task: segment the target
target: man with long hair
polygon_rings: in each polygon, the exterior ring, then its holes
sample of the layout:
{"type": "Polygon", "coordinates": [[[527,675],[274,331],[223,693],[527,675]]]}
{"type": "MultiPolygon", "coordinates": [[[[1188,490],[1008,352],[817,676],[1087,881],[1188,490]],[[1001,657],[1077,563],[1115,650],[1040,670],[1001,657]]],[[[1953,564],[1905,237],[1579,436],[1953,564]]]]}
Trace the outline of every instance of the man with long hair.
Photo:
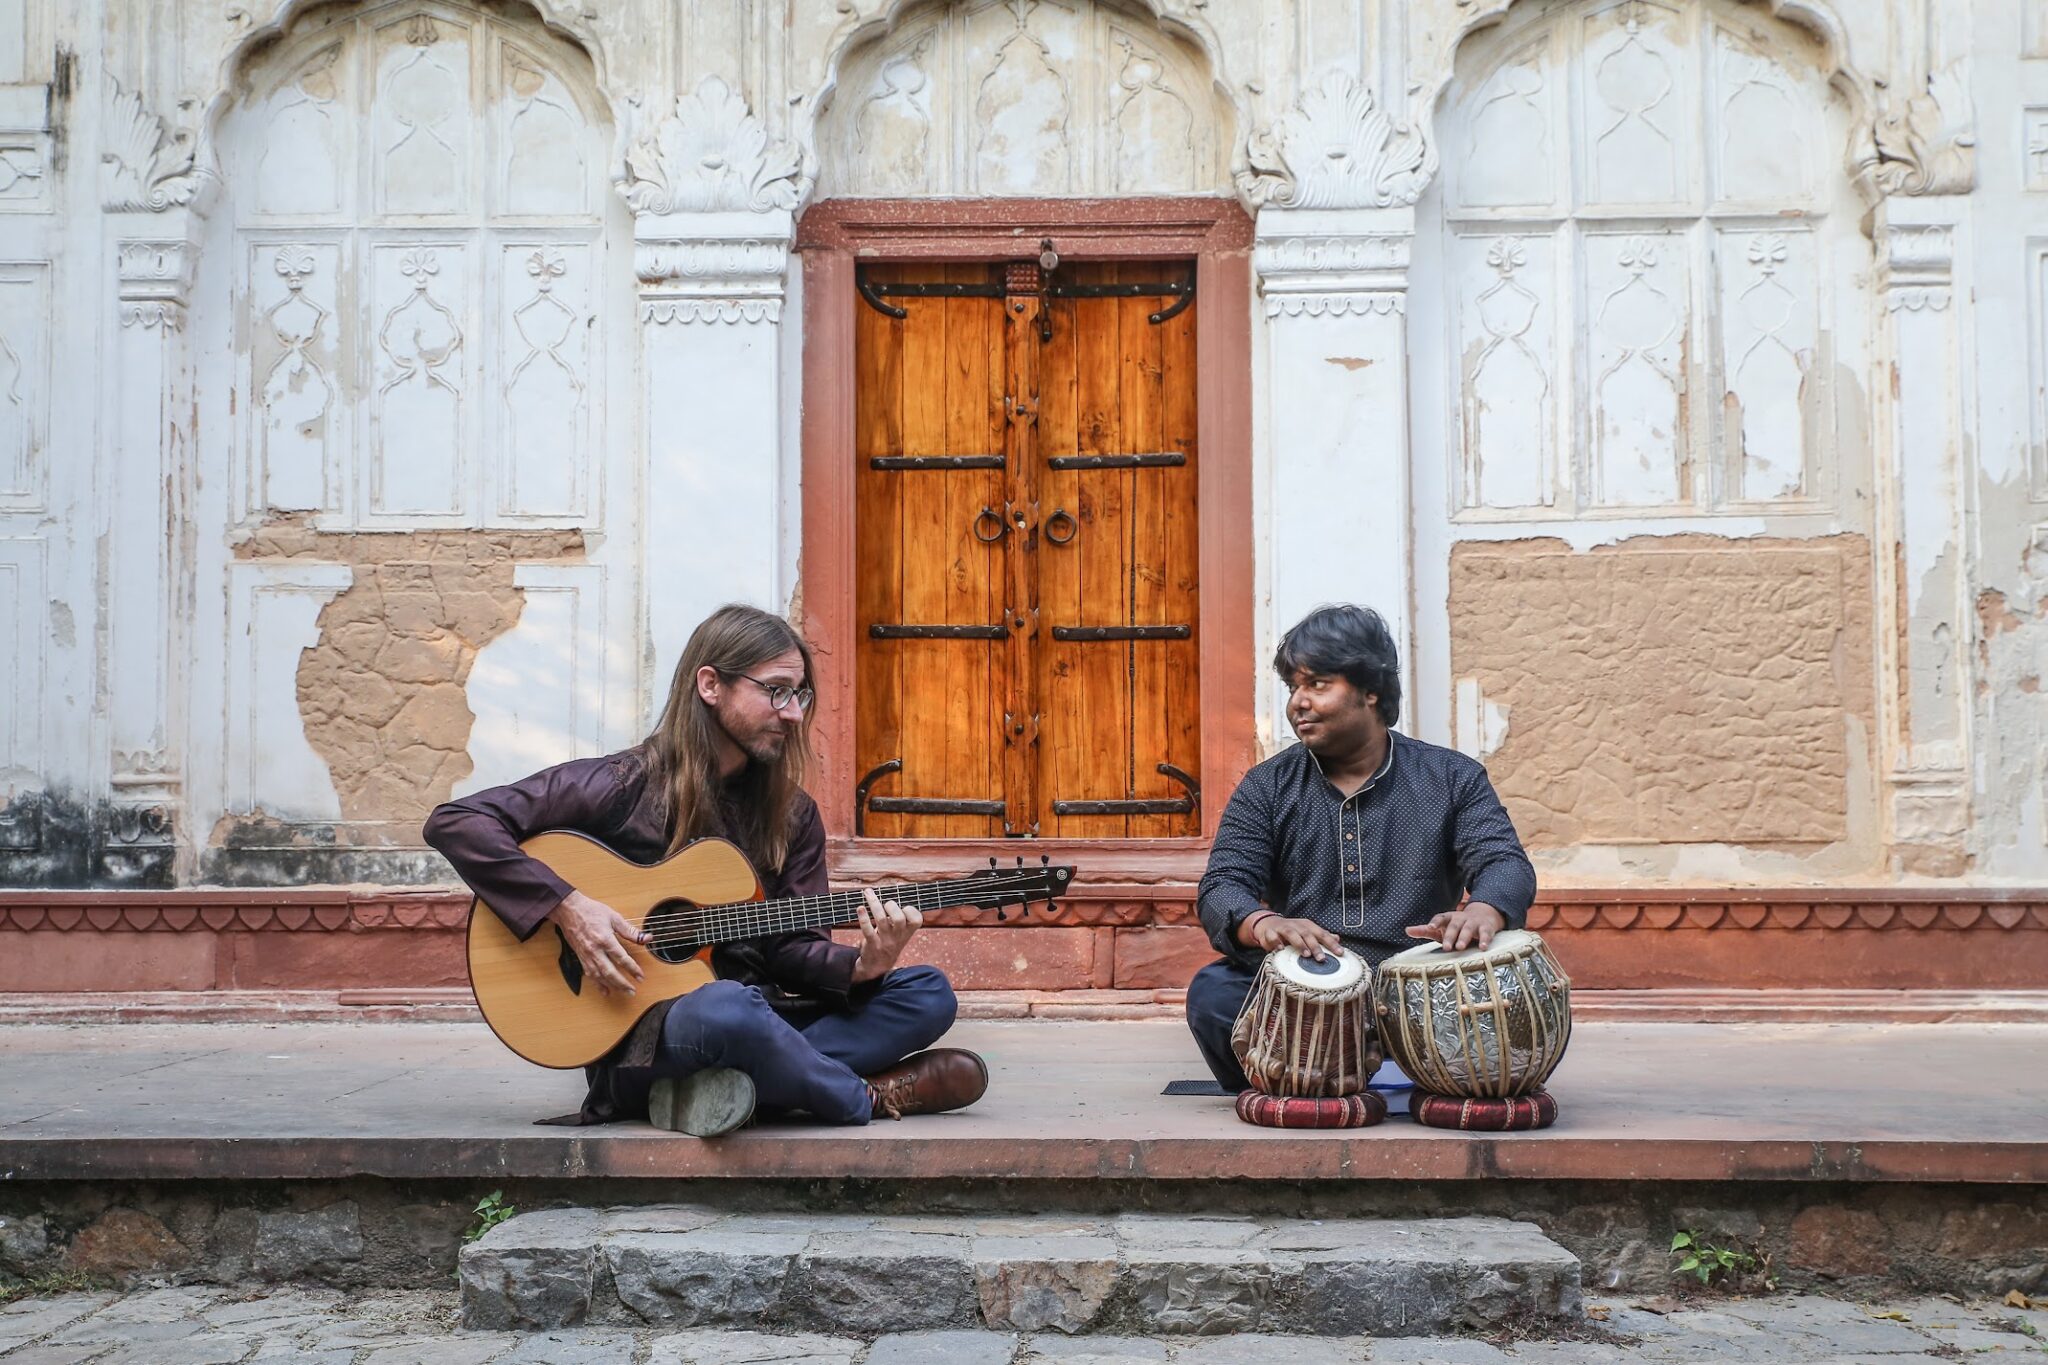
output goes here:
{"type": "Polygon", "coordinates": [[[1186,1017],[1216,1081],[1235,1093],[1248,1085],[1231,1043],[1232,1030],[1266,954],[1283,945],[1314,957],[1344,947],[1373,967],[1418,939],[1438,940],[1446,949],[1486,948],[1501,929],[1523,927],[1536,890],[1535,873],[1482,765],[1469,756],[1396,733],[1402,693],[1396,647],[1383,618],[1369,609],[1343,604],[1319,608],[1286,632],[1272,663],[1288,691],[1287,716],[1300,741],[1249,770],[1228,801],[1198,893],[1198,914],[1221,958],[1199,970],[1187,990],[1186,1017]]]}
{"type": "MultiPolygon", "coordinates": [[[[785,620],[755,608],[730,604],[706,619],[685,644],[662,716],[642,744],[610,756],[572,761],[441,806],[426,821],[425,837],[522,940],[547,923],[555,926],[599,990],[632,993],[644,974],[634,955],[645,938],[618,912],[567,884],[518,845],[543,830],[578,830],[632,861],[652,863],[705,836],[724,836],[748,855],[769,899],[826,894],[825,838],[817,806],[801,786],[810,755],[814,675],[809,647],[785,620]]],[[[714,948],[716,980],[676,1000],[655,1002],[620,1046],[591,1068],[580,1123],[650,1116],[658,1125],[709,1138],[742,1126],[759,1105],[842,1124],[957,1109],[981,1098],[988,1076],[980,1057],[958,1049],[928,1049],[953,1023],[957,1001],[944,975],[933,967],[894,965],[922,921],[918,910],[868,893],[859,914],[860,945],[840,945],[821,929],[772,934],[714,948]]]]}

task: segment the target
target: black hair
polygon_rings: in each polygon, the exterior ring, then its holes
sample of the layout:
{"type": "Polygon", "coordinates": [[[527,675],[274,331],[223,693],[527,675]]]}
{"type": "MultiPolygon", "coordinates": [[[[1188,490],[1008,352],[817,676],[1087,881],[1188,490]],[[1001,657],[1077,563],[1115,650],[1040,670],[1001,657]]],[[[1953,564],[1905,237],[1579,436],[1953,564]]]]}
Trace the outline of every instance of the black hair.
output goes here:
{"type": "Polygon", "coordinates": [[[1287,631],[1276,651],[1272,664],[1282,680],[1289,680],[1297,670],[1344,677],[1362,693],[1376,696],[1375,708],[1385,726],[1395,726],[1400,713],[1401,689],[1396,645],[1387,624],[1375,610],[1344,604],[1318,607],[1287,631]]]}

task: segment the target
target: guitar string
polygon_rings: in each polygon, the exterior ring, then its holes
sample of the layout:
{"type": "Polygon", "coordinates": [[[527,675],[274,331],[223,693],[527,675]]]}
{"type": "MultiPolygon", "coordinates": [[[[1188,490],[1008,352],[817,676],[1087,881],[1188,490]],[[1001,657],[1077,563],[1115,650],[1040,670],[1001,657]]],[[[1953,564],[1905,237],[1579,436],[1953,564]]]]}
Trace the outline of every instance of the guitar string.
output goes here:
{"type": "MultiPolygon", "coordinates": [[[[717,906],[701,906],[679,917],[700,933],[725,927],[741,938],[775,930],[818,926],[811,917],[820,910],[844,911],[843,919],[852,919],[862,894],[858,890],[764,902],[740,902],[717,906]]],[[[878,897],[912,903],[920,909],[935,909],[961,903],[952,896],[1007,890],[1023,895],[1022,881],[1039,881],[1043,874],[1034,871],[1019,879],[1016,873],[988,874],[948,881],[874,887],[878,897]]],[[[703,943],[707,940],[687,934],[664,931],[648,940],[648,946],[671,946],[679,942],[703,943]]],[[[1046,900],[1054,894],[1048,886],[1046,900]]]]}
{"type": "MultiPolygon", "coordinates": [[[[688,933],[666,928],[643,941],[643,946],[656,947],[707,943],[704,934],[720,929],[732,930],[731,937],[746,938],[769,932],[823,926],[811,918],[819,910],[846,911],[827,924],[852,919],[862,896],[858,890],[762,902],[740,902],[719,906],[699,906],[677,917],[678,925],[694,926],[688,933]]],[[[1019,876],[1016,872],[988,874],[948,881],[873,887],[879,898],[912,904],[921,910],[942,908],[961,903],[957,897],[992,891],[1010,891],[1023,897],[1021,904],[1030,903],[1027,883],[1045,883],[1044,898],[1051,901],[1057,894],[1040,868],[1019,876]]]]}

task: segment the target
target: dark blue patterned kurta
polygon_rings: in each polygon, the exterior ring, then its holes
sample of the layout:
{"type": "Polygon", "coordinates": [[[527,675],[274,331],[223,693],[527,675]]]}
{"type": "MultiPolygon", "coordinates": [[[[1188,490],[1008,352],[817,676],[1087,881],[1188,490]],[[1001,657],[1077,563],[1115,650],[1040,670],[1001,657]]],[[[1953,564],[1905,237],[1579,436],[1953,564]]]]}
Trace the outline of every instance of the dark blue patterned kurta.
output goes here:
{"type": "Polygon", "coordinates": [[[1536,889],[1535,873],[1481,763],[1461,753],[1390,732],[1388,758],[1374,778],[1348,800],[1338,794],[1306,747],[1298,743],[1251,769],[1230,797],[1199,890],[1199,914],[1213,944],[1227,956],[1254,963],[1263,954],[1237,946],[1233,931],[1245,917],[1261,908],[1322,924],[1375,967],[1387,956],[1417,944],[1403,932],[1470,897],[1501,910],[1511,928],[1523,927],[1536,889]]]}

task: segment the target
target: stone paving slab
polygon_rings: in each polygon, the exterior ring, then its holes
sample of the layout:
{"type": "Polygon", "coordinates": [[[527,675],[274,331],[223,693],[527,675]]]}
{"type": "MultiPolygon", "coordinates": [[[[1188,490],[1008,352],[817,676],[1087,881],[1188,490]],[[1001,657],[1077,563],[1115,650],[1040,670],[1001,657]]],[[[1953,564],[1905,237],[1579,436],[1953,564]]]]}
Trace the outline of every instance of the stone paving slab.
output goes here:
{"type": "Polygon", "coordinates": [[[1783,1361],[1798,1365],[1926,1365],[1963,1359],[1986,1365],[2048,1365],[2048,1345],[2012,1327],[2039,1314],[1989,1301],[1962,1302],[1930,1297],[1863,1303],[1821,1297],[1701,1298],[1668,1313],[1669,1301],[1594,1300],[1607,1322],[1578,1315],[1557,1325],[1573,1338],[1296,1336],[1250,1333],[1211,1337],[954,1331],[862,1335],[587,1325],[543,1333],[467,1332],[459,1329],[453,1289],[339,1295],[290,1289],[267,1292],[178,1289],[33,1298],[0,1307],[0,1329],[38,1334],[0,1351],[0,1365],[391,1365],[409,1361],[517,1365],[1602,1365],[1783,1361]]]}
{"type": "MultiPolygon", "coordinates": [[[[1205,1074],[1190,1036],[1180,1022],[975,1021],[957,1025],[946,1042],[982,1051],[992,1070],[988,1097],[968,1110],[865,1129],[775,1123],[709,1143],[630,1123],[590,1129],[536,1128],[532,1120],[575,1108],[581,1076],[529,1067],[478,1024],[13,1024],[0,1033],[0,1167],[25,1180],[415,1178],[466,1181],[575,1177],[1203,1179],[1559,1179],[2048,1182],[2048,1087],[2010,1084],[2048,1050],[2048,1025],[1706,1025],[1585,1022],[1550,1085],[1562,1110],[1556,1127],[1535,1133],[1472,1134],[1426,1129],[1402,1118],[1348,1133],[1260,1129],[1238,1122],[1226,1097],[1162,1097],[1166,1082],[1205,1074]]],[[[272,1229],[263,1254],[285,1259],[299,1252],[283,1228],[272,1229]]]]}

